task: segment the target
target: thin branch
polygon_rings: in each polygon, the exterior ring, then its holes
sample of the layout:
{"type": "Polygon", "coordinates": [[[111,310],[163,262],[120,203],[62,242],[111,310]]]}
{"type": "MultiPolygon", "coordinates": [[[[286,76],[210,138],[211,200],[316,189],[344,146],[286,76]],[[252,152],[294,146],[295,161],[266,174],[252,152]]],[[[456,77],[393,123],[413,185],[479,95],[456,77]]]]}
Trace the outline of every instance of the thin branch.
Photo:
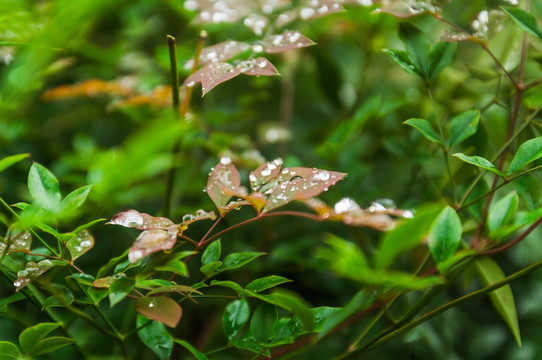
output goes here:
{"type": "Polygon", "coordinates": [[[509,242],[497,248],[492,249],[484,251],[479,254],[483,255],[490,255],[503,252],[514,246],[520,242],[528,236],[542,221],[542,217],[536,221],[528,228],[521,234],[509,242]]]}

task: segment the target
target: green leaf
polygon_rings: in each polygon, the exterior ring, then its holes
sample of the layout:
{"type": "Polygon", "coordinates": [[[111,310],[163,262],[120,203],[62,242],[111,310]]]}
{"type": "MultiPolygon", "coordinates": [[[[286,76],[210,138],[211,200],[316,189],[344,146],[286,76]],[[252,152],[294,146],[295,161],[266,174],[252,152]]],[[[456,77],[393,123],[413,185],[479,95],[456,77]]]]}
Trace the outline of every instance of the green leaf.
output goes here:
{"type": "Polygon", "coordinates": [[[22,358],[22,356],[19,350],[16,345],[10,342],[6,341],[0,341],[0,357],[3,359],[18,359],[22,358]]]}
{"type": "Polygon", "coordinates": [[[224,330],[227,337],[231,339],[237,335],[238,333],[248,321],[250,315],[250,311],[248,303],[244,298],[240,300],[236,300],[230,303],[225,309],[222,319],[224,330]]]}
{"type": "Polygon", "coordinates": [[[210,277],[215,275],[221,272],[220,267],[221,269],[223,264],[220,260],[215,262],[209,263],[201,267],[200,266],[200,270],[206,277],[210,277]]]}
{"type": "Polygon", "coordinates": [[[23,351],[27,355],[33,354],[40,341],[41,341],[51,332],[63,324],[59,322],[57,323],[41,323],[26,329],[19,335],[19,342],[23,351]]]}
{"type": "Polygon", "coordinates": [[[262,252],[243,252],[239,253],[234,253],[227,256],[223,259],[223,269],[228,270],[237,268],[241,267],[246,264],[261,256],[267,254],[262,252]]]}
{"type": "Polygon", "coordinates": [[[275,275],[265,277],[261,278],[251,281],[246,287],[247,290],[255,292],[260,292],[267,289],[274,287],[283,283],[289,282],[293,281],[283,277],[275,275]]]}
{"type": "Polygon", "coordinates": [[[262,302],[256,309],[253,315],[251,320],[250,327],[252,334],[257,342],[264,343],[272,338],[273,332],[278,320],[278,313],[275,305],[270,304],[266,302],[262,302]]]}
{"type": "Polygon", "coordinates": [[[93,185],[88,185],[77,189],[73,191],[64,198],[61,203],[61,208],[64,213],[68,214],[72,212],[81,206],[85,201],[93,185]]]}
{"type": "Polygon", "coordinates": [[[1,172],[24,159],[29,157],[30,155],[29,153],[25,153],[23,154],[19,154],[6,157],[2,158],[0,161],[0,172],[1,172]]]}
{"type": "Polygon", "coordinates": [[[202,265],[206,265],[211,263],[216,262],[220,259],[221,251],[221,244],[220,239],[218,239],[207,246],[207,247],[202,255],[201,261],[202,265]]]}
{"type": "Polygon", "coordinates": [[[530,163],[542,157],[542,137],[538,137],[527,141],[521,145],[513,158],[508,171],[508,175],[511,175],[530,163]]]}
{"type": "Polygon", "coordinates": [[[542,201],[542,187],[540,182],[537,178],[530,174],[525,174],[519,178],[513,183],[520,198],[525,205],[531,210],[538,209],[542,201]]]}
{"type": "Polygon", "coordinates": [[[423,76],[422,70],[417,68],[407,52],[403,50],[395,49],[383,49],[382,51],[387,54],[404,70],[408,73],[414,75],[419,75],[423,76]]]}
{"type": "Polygon", "coordinates": [[[162,293],[167,292],[172,293],[178,293],[182,294],[187,293],[195,293],[200,295],[204,295],[201,292],[189,286],[184,285],[180,285],[174,284],[176,285],[170,285],[162,286],[152,290],[148,293],[147,292],[147,296],[158,293],[162,293]]]}
{"type": "Polygon", "coordinates": [[[98,272],[96,276],[96,278],[101,278],[106,276],[106,274],[110,272],[118,263],[124,259],[129,252],[129,248],[120,255],[116,257],[110,259],[107,264],[101,267],[98,272]]]}
{"type": "Polygon", "coordinates": [[[505,12],[509,14],[512,19],[523,29],[534,36],[541,40],[542,40],[542,31],[538,27],[536,19],[534,16],[522,9],[515,7],[502,6],[502,8],[505,12]]]}
{"type": "Polygon", "coordinates": [[[489,213],[488,224],[490,231],[494,231],[502,226],[507,224],[513,217],[517,209],[519,200],[516,191],[511,192],[498,201],[492,205],[489,213]]]}
{"type": "Polygon", "coordinates": [[[134,281],[127,278],[124,277],[117,279],[110,285],[109,290],[109,296],[110,306],[112,307],[121,301],[128,295],[130,294],[133,289],[134,285],[134,281]]]}
{"type": "Polygon", "coordinates": [[[66,245],[71,255],[73,261],[75,260],[91,249],[94,245],[94,238],[87,230],[83,230],[72,237],[67,241],[66,245]]]}
{"type": "Polygon", "coordinates": [[[430,141],[435,142],[441,144],[442,142],[440,137],[434,130],[431,125],[429,121],[422,119],[413,118],[406,121],[403,123],[411,126],[415,128],[430,141]]]}
{"type": "MultiPolygon", "coordinates": [[[[495,308],[506,322],[510,329],[518,345],[521,346],[521,340],[519,326],[513,294],[510,285],[506,285],[488,294],[495,308]]],[[[498,264],[489,257],[485,256],[477,259],[475,263],[477,271],[484,286],[489,286],[504,279],[506,277],[498,265],[498,264]]]]}
{"type": "Polygon", "coordinates": [[[101,301],[102,300],[107,297],[108,293],[109,292],[105,289],[101,289],[95,288],[90,287],[87,291],[90,298],[91,298],[95,305],[98,305],[101,301]]]}
{"type": "Polygon", "coordinates": [[[462,235],[462,228],[461,221],[455,210],[447,205],[432,224],[429,236],[429,247],[434,258],[437,263],[445,260],[453,254],[459,245],[462,235]]]}
{"type": "Polygon", "coordinates": [[[172,260],[163,265],[154,268],[158,271],[167,271],[180,275],[184,277],[188,277],[189,275],[188,270],[185,263],[183,261],[173,260],[172,260]]]}
{"type": "Polygon", "coordinates": [[[211,286],[220,286],[228,288],[234,290],[237,294],[239,297],[243,296],[245,291],[244,290],[240,285],[232,281],[220,281],[214,280],[211,282],[211,286]]]}
{"type": "Polygon", "coordinates": [[[40,341],[36,345],[31,352],[26,353],[27,356],[37,356],[48,353],[52,352],[58,349],[71,344],[75,342],[73,339],[65,337],[50,337],[40,341]]]}
{"type": "Polygon", "coordinates": [[[462,153],[456,153],[452,155],[452,156],[456,157],[461,160],[472,165],[482,168],[502,177],[506,176],[503,173],[496,169],[496,167],[488,160],[482,157],[478,156],[469,156],[462,153]]]}
{"type": "Polygon", "coordinates": [[[449,142],[449,146],[451,147],[460,143],[469,137],[475,134],[478,128],[480,117],[480,112],[477,110],[471,110],[463,113],[455,117],[451,121],[451,130],[449,142]]]}
{"type": "Polygon", "coordinates": [[[54,212],[58,211],[61,197],[59,190],[59,183],[55,176],[48,170],[40,164],[34,163],[29,171],[28,180],[28,189],[31,195],[36,201],[47,209],[54,212]]]}
{"type": "Polygon", "coordinates": [[[399,26],[399,37],[403,42],[409,55],[413,60],[415,67],[421,70],[421,76],[428,80],[429,68],[429,55],[431,47],[431,44],[428,38],[421,30],[407,22],[401,22],[399,26]]]}
{"type": "Polygon", "coordinates": [[[358,292],[341,310],[337,311],[330,315],[328,319],[324,322],[321,330],[317,336],[317,342],[323,338],[331,331],[337,326],[343,322],[347,319],[353,314],[365,309],[371,305],[374,301],[376,297],[374,292],[365,289],[358,292]]]}
{"type": "Polygon", "coordinates": [[[457,48],[457,43],[453,42],[446,42],[442,41],[435,44],[430,51],[429,56],[429,68],[428,70],[429,80],[431,80],[437,75],[446,67],[454,62],[454,60],[457,48]]]}
{"type": "Polygon", "coordinates": [[[170,359],[174,345],[173,340],[173,336],[168,332],[163,324],[157,321],[151,320],[143,316],[139,315],[137,317],[137,328],[142,327],[137,333],[139,338],[147,347],[153,351],[160,360],[166,360],[170,359]],[[146,325],[148,321],[150,324],[146,325]]]}
{"type": "Polygon", "coordinates": [[[181,319],[182,313],[182,308],[176,301],[166,296],[159,296],[157,297],[141,297],[136,300],[135,304],[135,308],[137,312],[150,319],[155,320],[169,327],[176,327],[181,319]]]}
{"type": "Polygon", "coordinates": [[[307,331],[312,331],[314,328],[314,319],[310,310],[310,306],[301,296],[296,293],[282,289],[276,289],[272,294],[266,295],[257,294],[258,298],[269,303],[283,308],[295,314],[301,321],[307,331]]]}
{"type": "Polygon", "coordinates": [[[208,360],[208,358],[202,353],[189,343],[183,340],[178,339],[174,339],[174,341],[190,351],[190,353],[194,356],[196,360],[208,360]]]}

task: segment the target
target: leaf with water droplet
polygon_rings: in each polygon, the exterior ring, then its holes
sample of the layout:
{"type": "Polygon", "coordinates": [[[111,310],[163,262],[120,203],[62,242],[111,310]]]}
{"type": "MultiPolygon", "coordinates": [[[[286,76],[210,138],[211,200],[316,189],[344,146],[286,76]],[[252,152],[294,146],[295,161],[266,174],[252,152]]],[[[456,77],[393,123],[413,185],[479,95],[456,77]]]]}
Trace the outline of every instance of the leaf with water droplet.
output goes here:
{"type": "Polygon", "coordinates": [[[378,12],[386,13],[401,19],[405,19],[417,16],[426,13],[436,13],[439,9],[427,3],[421,2],[415,2],[413,6],[410,2],[394,2],[392,3],[381,7],[378,12]]]}
{"type": "Polygon", "coordinates": [[[259,191],[260,187],[264,184],[268,183],[272,179],[273,179],[279,175],[281,171],[282,159],[276,159],[276,160],[260,165],[259,167],[250,173],[249,178],[252,191],[259,191]]]}
{"type": "Polygon", "coordinates": [[[108,292],[110,304],[111,308],[121,301],[130,294],[134,287],[134,280],[124,277],[120,278],[116,279],[110,284],[108,292]]]}
{"type": "Polygon", "coordinates": [[[465,32],[455,32],[445,31],[441,34],[440,39],[440,41],[453,42],[471,41],[476,42],[480,42],[480,39],[475,36],[465,32]]]}
{"type": "Polygon", "coordinates": [[[160,287],[154,289],[147,294],[147,296],[158,293],[170,292],[175,293],[179,293],[184,295],[186,293],[195,293],[200,295],[204,295],[201,292],[189,286],[183,285],[169,285],[160,287]]]}
{"type": "Polygon", "coordinates": [[[199,5],[198,5],[201,10],[196,19],[196,22],[201,23],[222,23],[224,22],[229,23],[236,22],[250,10],[250,7],[247,7],[246,3],[241,1],[222,1],[218,2],[212,1],[206,1],[199,5]]]}
{"type": "Polygon", "coordinates": [[[137,317],[137,328],[140,329],[137,333],[142,342],[158,356],[159,360],[166,360],[170,359],[174,344],[173,341],[173,337],[166,329],[162,323],[150,320],[146,317],[139,315],[137,317]],[[150,321],[150,324],[146,324],[150,321]]]}
{"type": "Polygon", "coordinates": [[[183,86],[188,86],[189,84],[201,82],[202,86],[202,90],[203,96],[213,89],[216,86],[241,74],[241,70],[228,63],[220,62],[215,63],[211,63],[198,70],[188,77],[183,84],[183,86]]]}
{"type": "MultiPolygon", "coordinates": [[[[17,252],[21,252],[28,253],[30,250],[32,239],[31,233],[27,231],[22,231],[14,234],[10,234],[8,241],[9,246],[7,250],[7,253],[17,252]]],[[[3,251],[6,245],[6,244],[0,242],[0,251],[3,251]]]]}
{"type": "Polygon", "coordinates": [[[31,281],[35,279],[56,265],[63,264],[63,261],[59,261],[44,259],[36,263],[31,261],[26,263],[25,268],[17,272],[17,278],[14,282],[14,286],[16,287],[16,292],[28,285],[31,281]]]}
{"type": "Polygon", "coordinates": [[[155,217],[145,213],[141,213],[133,209],[129,209],[120,212],[113,216],[110,222],[106,223],[109,224],[118,225],[131,228],[135,228],[141,230],[147,230],[156,229],[167,230],[174,225],[173,221],[167,218],[163,217],[155,217]]]}
{"type": "MultiPolygon", "coordinates": [[[[302,178],[301,175],[294,175],[301,177],[295,180],[285,181],[276,186],[270,194],[266,205],[262,212],[266,212],[287,204],[292,201],[297,200],[305,200],[314,197],[327,190],[330,186],[334,185],[346,175],[345,173],[316,169],[307,169],[311,172],[302,178]]],[[[302,170],[296,173],[305,175],[308,171],[302,170]]]]}
{"type": "Polygon", "coordinates": [[[215,205],[219,208],[226,205],[231,197],[237,194],[239,190],[241,182],[239,173],[235,166],[232,163],[230,158],[223,157],[219,163],[214,167],[209,176],[206,189],[209,196],[215,205]]]}
{"type": "Polygon", "coordinates": [[[383,49],[382,51],[387,54],[399,65],[400,65],[403,70],[410,74],[423,76],[423,71],[416,66],[413,60],[407,52],[403,50],[395,49],[383,49]]]}
{"type": "Polygon", "coordinates": [[[182,315],[182,308],[177,302],[170,298],[165,296],[160,296],[156,297],[141,297],[136,300],[135,305],[136,311],[148,318],[160,322],[165,325],[172,328],[176,327],[180,320],[182,315]]]}
{"type": "Polygon", "coordinates": [[[286,31],[279,35],[271,35],[266,37],[262,40],[262,44],[265,52],[270,53],[278,53],[300,48],[311,46],[316,44],[312,40],[308,38],[296,31],[286,31]]]}
{"type": "MultiPolygon", "coordinates": [[[[201,53],[199,60],[199,65],[204,66],[210,63],[223,62],[235,56],[244,51],[248,50],[249,46],[247,43],[231,40],[229,41],[221,42],[211,46],[204,48],[201,53]]],[[[184,65],[184,69],[191,69],[193,65],[194,59],[189,59],[184,65]]]]}
{"type": "Polygon", "coordinates": [[[71,254],[72,262],[88,251],[94,246],[94,238],[87,230],[83,230],[75,235],[71,239],[67,241],[66,246],[71,254]]]}
{"type": "Polygon", "coordinates": [[[340,3],[334,0],[312,0],[314,1],[306,2],[299,10],[299,16],[302,20],[306,20],[316,18],[333,13],[345,10],[340,3]]]}
{"type": "Polygon", "coordinates": [[[169,250],[175,245],[177,238],[176,226],[173,226],[172,231],[168,231],[156,229],[147,230],[141,233],[136,239],[132,245],[129,252],[128,257],[131,263],[134,263],[140,259],[145,257],[155,252],[163,250],[169,250]]]}
{"type": "Polygon", "coordinates": [[[222,319],[225,333],[229,340],[237,335],[238,333],[248,321],[250,314],[250,309],[248,303],[244,298],[240,300],[235,300],[232,302],[225,308],[222,319]]]}
{"type": "Polygon", "coordinates": [[[93,282],[93,286],[99,288],[109,288],[110,286],[116,279],[114,276],[107,276],[107,277],[95,279],[93,282]]]}

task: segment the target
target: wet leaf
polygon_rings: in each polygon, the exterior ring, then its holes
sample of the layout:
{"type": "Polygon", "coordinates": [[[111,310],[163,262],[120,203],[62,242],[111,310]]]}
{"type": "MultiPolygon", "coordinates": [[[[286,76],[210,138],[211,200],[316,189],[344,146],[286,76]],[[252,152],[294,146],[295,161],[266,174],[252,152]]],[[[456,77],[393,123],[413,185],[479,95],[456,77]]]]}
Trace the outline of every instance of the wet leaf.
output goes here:
{"type": "Polygon", "coordinates": [[[123,273],[119,273],[114,275],[96,279],[92,282],[94,287],[103,288],[109,288],[112,283],[118,279],[125,277],[127,276],[123,273]]]}
{"type": "Polygon", "coordinates": [[[235,67],[240,69],[241,73],[252,76],[274,76],[279,75],[278,71],[271,62],[267,58],[259,57],[255,59],[244,60],[238,63],[235,67]]]}
{"type": "Polygon", "coordinates": [[[311,46],[316,44],[313,41],[296,31],[286,31],[279,35],[272,35],[267,37],[263,39],[262,44],[265,52],[270,53],[278,53],[291,50],[311,46]]]}
{"type": "Polygon", "coordinates": [[[260,187],[278,176],[281,170],[282,163],[283,163],[282,159],[278,158],[273,161],[265,163],[261,165],[256,169],[250,173],[249,178],[250,183],[252,191],[255,192],[259,191],[260,187]]]}
{"type": "Polygon", "coordinates": [[[206,265],[217,261],[220,259],[221,251],[221,243],[220,239],[218,239],[207,246],[207,247],[202,255],[201,262],[202,265],[206,265]]]}
{"type": "MultiPolygon", "coordinates": [[[[24,231],[9,235],[8,242],[9,246],[6,253],[18,252],[22,252],[26,253],[30,251],[32,239],[31,233],[27,231],[24,231]]],[[[6,244],[0,241],[0,254],[4,252],[6,244]]]]}
{"type": "Polygon", "coordinates": [[[429,140],[441,144],[442,142],[440,136],[435,132],[430,122],[426,120],[422,119],[409,119],[403,123],[411,126],[415,128],[425,137],[429,140]]]}
{"type": "Polygon", "coordinates": [[[384,5],[380,8],[378,12],[386,13],[401,19],[405,19],[417,16],[426,13],[436,13],[438,9],[425,2],[417,1],[405,2],[399,1],[401,2],[394,2],[384,5]]]}
{"type": "MultiPolygon", "coordinates": [[[[489,293],[491,301],[496,309],[507,324],[511,331],[518,345],[521,346],[521,339],[517,314],[512,291],[510,285],[506,285],[489,293]]],[[[477,271],[484,286],[489,286],[499,281],[503,280],[505,276],[498,264],[489,257],[485,256],[483,257],[479,257],[475,262],[477,271]]]]}
{"type": "Polygon", "coordinates": [[[234,338],[243,327],[247,323],[250,316],[250,311],[248,303],[244,298],[240,300],[236,300],[232,302],[225,308],[224,313],[222,319],[224,329],[226,336],[230,339],[234,338]]]}
{"type": "Polygon", "coordinates": [[[88,251],[94,246],[94,238],[87,230],[83,230],[75,235],[71,239],[67,241],[66,246],[71,254],[72,262],[88,251]]]}
{"type": "Polygon", "coordinates": [[[306,20],[326,15],[340,11],[343,11],[344,9],[340,3],[334,0],[314,0],[309,2],[305,2],[299,10],[299,16],[302,20],[306,20]]]}
{"type": "Polygon", "coordinates": [[[542,32],[539,28],[537,24],[536,18],[531,14],[524,10],[516,7],[502,6],[501,8],[524,30],[541,40],[542,40],[542,32]]]}
{"type": "Polygon", "coordinates": [[[156,229],[165,230],[169,230],[174,224],[170,219],[162,217],[154,217],[150,215],[145,213],[141,213],[136,210],[131,209],[129,210],[125,210],[121,212],[114,215],[110,222],[106,223],[109,224],[118,225],[130,228],[135,228],[141,230],[151,230],[156,229]]]}
{"type": "Polygon", "coordinates": [[[502,177],[506,176],[505,175],[496,169],[496,167],[488,160],[482,157],[478,156],[469,156],[462,153],[456,153],[452,155],[452,156],[456,157],[461,160],[465,162],[478,167],[489,171],[493,173],[502,177]]]}
{"type": "Polygon", "coordinates": [[[542,157],[542,137],[536,137],[538,138],[531,139],[522,144],[517,151],[510,165],[508,172],[509,176],[513,174],[521,169],[530,163],[542,157]]]}
{"type": "Polygon", "coordinates": [[[239,190],[240,184],[241,184],[239,172],[232,163],[230,157],[223,157],[218,164],[214,167],[209,176],[206,189],[207,193],[216,206],[219,208],[226,205],[231,197],[235,195],[239,190]]]}
{"type": "Polygon", "coordinates": [[[183,84],[185,86],[192,87],[199,82],[202,84],[202,90],[203,96],[213,89],[216,86],[241,74],[241,70],[228,63],[222,62],[211,63],[198,70],[188,77],[183,84]]]}
{"type": "Polygon", "coordinates": [[[204,295],[201,292],[191,287],[184,285],[169,285],[160,287],[154,289],[147,294],[147,296],[158,293],[168,292],[172,292],[179,293],[184,295],[184,293],[195,293],[200,295],[204,295]]]}
{"type": "Polygon", "coordinates": [[[260,252],[242,252],[238,253],[233,253],[226,256],[223,260],[223,270],[227,270],[234,269],[241,267],[246,264],[261,256],[267,254],[260,252]]]}
{"type": "Polygon", "coordinates": [[[422,76],[423,73],[421,69],[417,68],[413,60],[407,52],[403,50],[395,49],[383,49],[382,51],[387,54],[405,71],[410,74],[414,75],[418,75],[422,76]]]}
{"type": "Polygon", "coordinates": [[[179,344],[185,348],[193,355],[196,360],[208,360],[208,358],[202,353],[189,343],[183,340],[178,339],[174,339],[175,342],[179,344]]]}
{"type": "Polygon", "coordinates": [[[59,189],[59,183],[55,176],[48,170],[40,164],[34,163],[29,171],[28,180],[28,190],[35,201],[49,210],[55,212],[58,210],[60,202],[61,196],[59,189]]]}
{"type": "Polygon", "coordinates": [[[22,358],[22,356],[19,350],[16,345],[10,342],[6,341],[0,341],[0,356],[4,359],[18,359],[22,358]]]}
{"type": "Polygon", "coordinates": [[[275,275],[265,277],[261,278],[251,281],[246,287],[247,290],[255,292],[260,292],[265,290],[287,282],[291,282],[292,280],[287,279],[283,277],[275,275]]]}
{"type": "Polygon", "coordinates": [[[455,32],[445,31],[441,34],[440,39],[440,41],[455,42],[470,41],[479,42],[480,40],[474,35],[464,32],[455,32]]]}
{"type": "Polygon", "coordinates": [[[134,281],[125,277],[122,277],[117,279],[110,284],[108,294],[109,296],[110,306],[113,307],[131,293],[134,287],[134,281]]]}
{"type": "Polygon", "coordinates": [[[514,191],[512,191],[491,206],[488,219],[488,226],[490,231],[494,231],[502,226],[507,224],[513,218],[518,206],[519,199],[517,193],[514,191]]]}
{"type": "Polygon", "coordinates": [[[455,210],[447,205],[437,217],[433,223],[429,235],[429,247],[434,258],[437,263],[445,260],[453,254],[459,245],[462,235],[462,228],[461,221],[455,210]]]}
{"type": "Polygon", "coordinates": [[[168,231],[155,229],[143,231],[136,239],[132,245],[129,252],[128,257],[131,263],[133,263],[155,252],[163,250],[169,250],[175,245],[177,238],[177,227],[172,225],[172,230],[168,231]]]}
{"type": "Polygon", "coordinates": [[[0,172],[1,172],[12,166],[17,163],[24,159],[29,157],[30,155],[29,153],[25,153],[23,154],[19,154],[5,157],[0,160],[0,172]]]}
{"type": "MultiPolygon", "coordinates": [[[[204,48],[201,53],[199,60],[199,65],[204,66],[210,63],[224,62],[244,51],[248,50],[249,46],[247,43],[231,40],[229,41],[221,42],[211,46],[204,48]]],[[[191,69],[195,60],[189,59],[184,65],[184,69],[191,69]]]]}
{"type": "Polygon", "coordinates": [[[469,137],[475,134],[478,128],[480,116],[479,110],[470,110],[459,115],[455,117],[451,120],[451,130],[449,142],[449,146],[451,147],[458,144],[462,142],[469,137]]]}
{"type": "Polygon", "coordinates": [[[272,338],[273,332],[278,320],[278,313],[275,305],[264,302],[262,302],[255,310],[251,320],[250,327],[252,334],[257,342],[262,343],[266,342],[272,338]]]}
{"type": "Polygon", "coordinates": [[[157,321],[150,320],[143,316],[139,315],[137,317],[137,328],[142,327],[137,333],[141,341],[150,349],[151,349],[160,360],[168,360],[171,356],[174,344],[173,337],[166,329],[163,324],[157,321]],[[146,325],[148,321],[152,322],[150,324],[146,325]]]}
{"type": "Polygon", "coordinates": [[[67,278],[76,280],[79,283],[83,285],[89,286],[93,286],[93,283],[95,279],[92,275],[84,273],[76,273],[66,277],[67,278]]]}
{"type": "MultiPolygon", "coordinates": [[[[292,176],[302,177],[299,179],[282,182],[274,188],[269,196],[268,201],[262,212],[266,212],[287,204],[292,201],[297,200],[304,200],[314,197],[327,190],[330,186],[334,185],[340,180],[344,178],[347,174],[343,173],[317,169],[300,168],[302,169],[292,176]]],[[[285,169],[280,173],[285,172],[288,174],[292,174],[292,169],[285,169]]]]}
{"type": "Polygon", "coordinates": [[[69,194],[62,200],[61,204],[61,208],[64,213],[68,214],[72,212],[81,206],[85,201],[93,185],[88,185],[83,187],[82,187],[75,190],[69,194]]]}
{"type": "Polygon", "coordinates": [[[36,263],[31,261],[26,263],[25,268],[17,272],[17,278],[14,282],[14,286],[16,287],[16,292],[23,288],[27,285],[34,279],[38,277],[54,266],[59,262],[55,261],[55,262],[47,259],[44,259],[36,263]]]}
{"type": "Polygon", "coordinates": [[[159,296],[157,297],[141,297],[136,300],[135,305],[136,311],[137,311],[144,316],[150,319],[155,320],[169,327],[176,327],[180,320],[182,315],[182,308],[177,302],[170,298],[165,296],[159,296]]]}

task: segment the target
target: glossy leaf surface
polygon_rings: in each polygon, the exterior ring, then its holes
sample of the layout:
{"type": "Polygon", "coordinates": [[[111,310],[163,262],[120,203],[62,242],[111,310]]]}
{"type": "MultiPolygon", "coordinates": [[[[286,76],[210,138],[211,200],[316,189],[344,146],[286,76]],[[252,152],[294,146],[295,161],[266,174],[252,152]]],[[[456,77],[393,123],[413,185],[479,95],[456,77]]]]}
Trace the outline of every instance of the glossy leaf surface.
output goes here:
{"type": "Polygon", "coordinates": [[[461,221],[455,210],[448,206],[447,205],[438,216],[432,225],[429,235],[429,247],[436,262],[444,261],[454,253],[458,246],[462,236],[462,228],[461,221]]]}
{"type": "Polygon", "coordinates": [[[182,308],[177,302],[170,298],[165,296],[159,296],[157,297],[141,297],[136,300],[135,305],[136,311],[148,318],[159,322],[169,327],[176,327],[180,320],[182,315],[182,308]]]}
{"type": "Polygon", "coordinates": [[[170,359],[172,352],[174,343],[173,342],[173,337],[166,329],[164,325],[160,322],[152,320],[138,314],[137,319],[137,328],[142,327],[137,333],[141,341],[161,360],[165,360],[170,359]],[[152,322],[150,324],[146,325],[148,322],[152,322]]]}

